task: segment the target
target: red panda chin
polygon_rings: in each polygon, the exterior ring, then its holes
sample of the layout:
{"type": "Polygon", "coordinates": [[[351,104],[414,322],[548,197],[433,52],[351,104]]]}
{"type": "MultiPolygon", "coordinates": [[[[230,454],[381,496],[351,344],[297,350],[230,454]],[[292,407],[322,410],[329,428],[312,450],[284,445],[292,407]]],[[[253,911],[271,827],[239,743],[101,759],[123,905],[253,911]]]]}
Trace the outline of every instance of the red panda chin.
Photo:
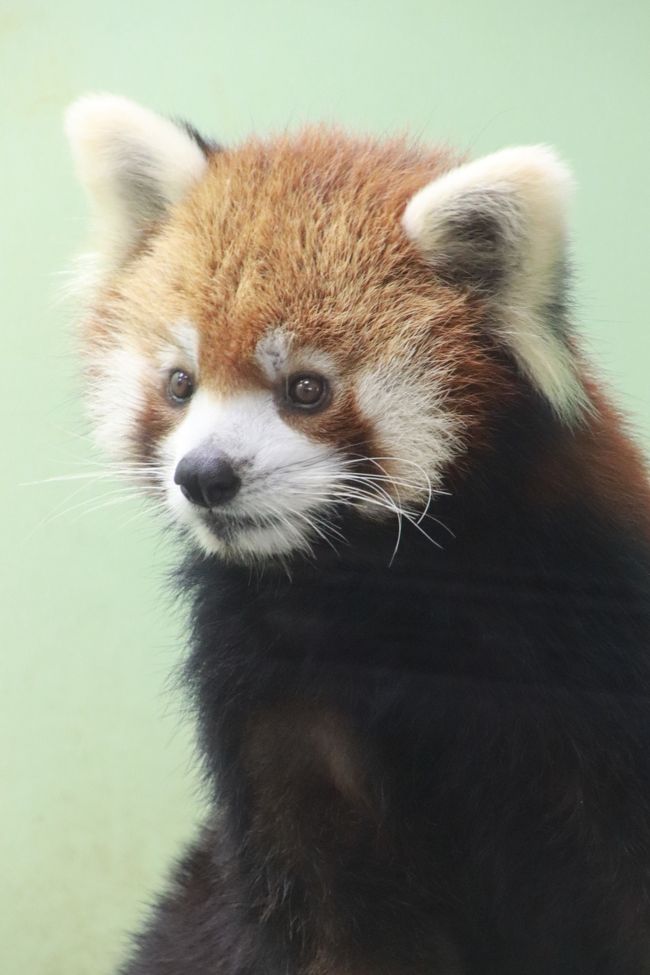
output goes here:
{"type": "MultiPolygon", "coordinates": [[[[250,518],[240,518],[226,519],[204,515],[198,517],[192,524],[191,532],[195,540],[204,553],[209,556],[217,556],[227,562],[249,564],[260,564],[268,561],[283,560],[298,553],[313,554],[313,547],[308,534],[298,526],[269,518],[260,521],[250,518]]],[[[326,530],[320,529],[324,537],[326,530]]]]}

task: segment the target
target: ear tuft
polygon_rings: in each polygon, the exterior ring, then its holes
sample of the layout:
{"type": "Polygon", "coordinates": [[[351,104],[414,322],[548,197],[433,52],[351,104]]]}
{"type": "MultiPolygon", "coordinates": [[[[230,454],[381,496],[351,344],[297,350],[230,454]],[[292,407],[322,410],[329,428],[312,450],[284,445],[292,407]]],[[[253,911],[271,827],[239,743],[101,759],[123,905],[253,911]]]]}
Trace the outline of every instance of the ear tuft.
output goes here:
{"type": "Polygon", "coordinates": [[[90,198],[99,236],[99,247],[108,263],[114,265],[122,262],[152,225],[164,217],[169,207],[178,202],[205,171],[209,146],[197,134],[122,97],[108,94],[91,94],[78,99],[66,112],[65,125],[78,175],[90,198]]]}
{"type": "Polygon", "coordinates": [[[573,183],[569,170],[551,149],[541,146],[509,148],[453,169],[420,190],[409,202],[403,216],[403,228],[434,272],[449,283],[477,293],[486,300],[488,323],[502,343],[509,348],[521,370],[563,418],[573,418],[585,407],[586,399],[571,346],[564,298],[566,255],[566,214],[573,183]]]}

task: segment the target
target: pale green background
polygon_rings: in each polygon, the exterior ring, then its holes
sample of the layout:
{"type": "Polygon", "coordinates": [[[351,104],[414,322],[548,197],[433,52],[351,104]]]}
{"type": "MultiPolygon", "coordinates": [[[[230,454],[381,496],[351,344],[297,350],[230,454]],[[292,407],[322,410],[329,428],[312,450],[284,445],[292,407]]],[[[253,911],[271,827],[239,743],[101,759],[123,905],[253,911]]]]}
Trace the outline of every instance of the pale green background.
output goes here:
{"type": "Polygon", "coordinates": [[[0,8],[2,227],[1,287],[3,428],[2,439],[4,645],[1,660],[2,765],[0,807],[0,972],[4,975],[108,975],[130,926],[199,814],[198,782],[191,772],[191,731],[167,678],[182,654],[183,626],[161,588],[174,554],[157,540],[156,523],[130,502],[92,510],[116,486],[79,488],[80,481],[25,486],[25,482],[89,470],[95,461],[87,443],[67,312],[54,302],[60,271],[84,239],[86,207],[72,176],[60,120],[65,103],[89,89],[118,91],[166,112],[186,115],[221,141],[319,118],[382,134],[407,128],[426,139],[450,142],[477,155],[512,143],[545,142],[555,144],[577,172],[578,186],[574,217],[578,316],[598,362],[647,440],[650,413],[647,263],[649,214],[648,65],[650,6],[640,0],[549,0],[543,3],[442,0],[293,2],[289,0],[176,2],[1,1],[0,8]]]}

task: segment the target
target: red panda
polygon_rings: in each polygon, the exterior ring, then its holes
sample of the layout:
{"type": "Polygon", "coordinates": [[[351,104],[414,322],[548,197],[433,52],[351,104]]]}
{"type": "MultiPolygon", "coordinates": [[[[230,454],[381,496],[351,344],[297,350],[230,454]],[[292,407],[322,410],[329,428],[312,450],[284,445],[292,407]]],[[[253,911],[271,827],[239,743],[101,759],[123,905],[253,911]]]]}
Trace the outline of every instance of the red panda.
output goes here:
{"type": "Polygon", "coordinates": [[[636,975],[650,972],[650,497],[644,462],[589,368],[572,327],[567,282],[567,208],[572,176],[551,149],[514,147],[469,163],[448,151],[354,137],[320,127],[227,149],[122,98],[92,94],[71,106],[66,123],[76,165],[94,211],[95,247],[83,275],[87,295],[81,330],[90,404],[99,439],[144,490],[161,501],[185,548],[176,579],[190,602],[191,640],[184,676],[193,700],[214,812],[136,940],[122,975],[636,975]]]}

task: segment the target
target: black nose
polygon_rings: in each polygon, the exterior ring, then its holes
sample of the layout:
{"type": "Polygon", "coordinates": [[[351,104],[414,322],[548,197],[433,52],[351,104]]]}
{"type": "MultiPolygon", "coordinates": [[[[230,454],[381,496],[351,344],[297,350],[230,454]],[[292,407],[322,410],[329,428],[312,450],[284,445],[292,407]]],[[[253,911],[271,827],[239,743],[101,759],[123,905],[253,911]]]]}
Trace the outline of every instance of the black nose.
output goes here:
{"type": "Polygon", "coordinates": [[[174,479],[187,499],[193,503],[205,507],[215,507],[233,499],[242,484],[230,461],[224,454],[207,452],[203,449],[197,449],[184,456],[175,470],[174,479]]]}

